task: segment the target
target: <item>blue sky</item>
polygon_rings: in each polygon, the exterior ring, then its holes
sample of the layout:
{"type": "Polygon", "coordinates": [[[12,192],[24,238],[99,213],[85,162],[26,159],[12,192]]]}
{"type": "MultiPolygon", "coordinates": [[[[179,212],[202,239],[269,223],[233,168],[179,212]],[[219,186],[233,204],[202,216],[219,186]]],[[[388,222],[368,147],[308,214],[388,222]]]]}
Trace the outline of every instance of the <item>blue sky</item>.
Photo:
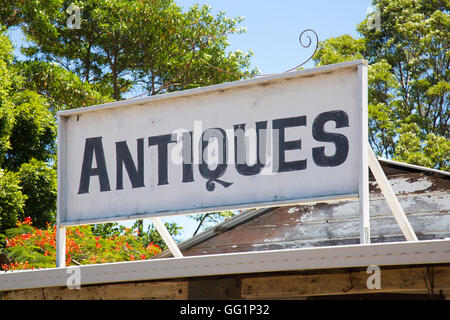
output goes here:
{"type": "MultiPolygon", "coordinates": [[[[302,30],[310,28],[316,31],[320,40],[347,34],[357,37],[356,25],[363,21],[371,4],[371,0],[343,0],[339,1],[325,0],[311,0],[307,1],[295,0],[270,1],[254,0],[203,0],[199,1],[183,0],[175,0],[175,2],[186,10],[195,3],[211,5],[213,14],[224,10],[228,17],[244,16],[244,21],[239,25],[247,28],[247,33],[229,37],[230,50],[241,50],[245,52],[252,50],[253,54],[252,61],[252,67],[257,66],[262,73],[273,73],[282,72],[296,66],[307,59],[313,52],[313,45],[308,49],[302,48],[297,40],[302,30]]],[[[176,222],[183,227],[181,239],[186,239],[192,236],[197,224],[193,219],[181,216],[162,218],[166,222],[176,222]]],[[[11,33],[12,39],[16,47],[16,54],[23,41],[18,31],[11,33]]],[[[313,67],[312,61],[303,67],[313,67]]]]}
{"type": "MultiPolygon", "coordinates": [[[[310,28],[316,31],[320,40],[347,34],[357,37],[356,25],[364,20],[368,8],[371,4],[371,0],[311,0],[307,1],[301,0],[264,1],[258,0],[204,0],[198,1],[180,0],[176,3],[186,9],[195,3],[210,5],[214,13],[225,11],[228,17],[242,16],[246,19],[240,25],[247,28],[247,33],[230,37],[230,50],[240,49],[245,52],[253,50],[252,66],[258,66],[262,73],[275,73],[285,71],[299,64],[308,58],[313,51],[301,47],[298,41],[299,34],[304,30],[310,28]]],[[[304,67],[312,67],[314,64],[310,63],[304,67]]]]}

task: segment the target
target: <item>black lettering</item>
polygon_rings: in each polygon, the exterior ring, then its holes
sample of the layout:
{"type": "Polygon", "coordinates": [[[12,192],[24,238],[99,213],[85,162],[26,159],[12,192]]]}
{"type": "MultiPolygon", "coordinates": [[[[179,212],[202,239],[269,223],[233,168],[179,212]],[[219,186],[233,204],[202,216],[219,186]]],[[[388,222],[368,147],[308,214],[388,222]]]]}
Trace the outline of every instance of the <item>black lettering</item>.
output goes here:
{"type": "Polygon", "coordinates": [[[247,156],[245,138],[245,124],[234,125],[235,138],[235,165],[236,169],[241,175],[248,176],[259,174],[266,163],[265,159],[266,153],[266,135],[261,136],[261,131],[266,130],[267,128],[267,121],[256,122],[257,154],[257,163],[251,166],[247,165],[246,160],[247,156]]]}
{"type": "Polygon", "coordinates": [[[163,185],[168,184],[168,144],[171,143],[176,142],[176,134],[168,134],[164,135],[149,137],[149,141],[148,146],[158,145],[158,185],[163,185]]]}
{"type": "Polygon", "coordinates": [[[330,156],[325,155],[325,146],[313,148],[312,153],[314,162],[317,166],[324,167],[334,167],[340,165],[347,159],[349,148],[349,143],[347,137],[343,134],[324,132],[324,124],[329,121],[334,121],[336,124],[336,128],[349,127],[349,121],[347,113],[338,109],[337,111],[332,111],[321,113],[314,119],[312,132],[314,139],[321,142],[331,142],[335,144],[336,151],[334,155],[330,156]]]}
{"type": "Polygon", "coordinates": [[[218,179],[224,174],[227,168],[226,159],[227,158],[226,154],[226,134],[224,130],[219,128],[212,128],[204,131],[202,135],[200,150],[201,152],[201,160],[199,166],[199,171],[203,178],[207,179],[206,187],[208,191],[213,191],[215,188],[215,182],[220,184],[226,188],[230,186],[232,183],[223,181],[218,179]],[[214,169],[210,169],[208,164],[205,160],[205,151],[209,144],[211,138],[216,138],[218,142],[219,146],[218,150],[219,160],[216,167],[214,169]]]}
{"type": "Polygon", "coordinates": [[[93,176],[99,176],[100,192],[110,191],[110,187],[108,175],[106,165],[102,141],[102,137],[95,137],[93,138],[87,138],[85,142],[85,147],[84,151],[81,175],[80,179],[79,190],[78,194],[89,193],[90,177],[93,176]],[[94,152],[97,165],[97,168],[92,168],[93,162],[94,152]]]}
{"type": "Polygon", "coordinates": [[[301,126],[306,126],[306,116],[300,116],[296,117],[273,120],[272,124],[274,131],[274,135],[278,131],[278,172],[286,172],[291,171],[302,170],[306,169],[307,163],[307,159],[287,162],[285,160],[285,151],[290,150],[301,149],[301,139],[289,141],[285,141],[285,128],[301,126]]]}
{"type": "Polygon", "coordinates": [[[137,169],[136,167],[128,147],[126,141],[116,142],[116,189],[118,190],[123,189],[123,166],[125,166],[127,172],[133,189],[134,188],[144,187],[144,152],[143,154],[144,139],[137,139],[137,169]]]}
{"type": "Polygon", "coordinates": [[[183,176],[182,181],[183,183],[192,182],[194,181],[193,176],[193,160],[192,137],[192,132],[184,132],[182,135],[182,155],[183,161],[182,165],[183,171],[183,176]]]}

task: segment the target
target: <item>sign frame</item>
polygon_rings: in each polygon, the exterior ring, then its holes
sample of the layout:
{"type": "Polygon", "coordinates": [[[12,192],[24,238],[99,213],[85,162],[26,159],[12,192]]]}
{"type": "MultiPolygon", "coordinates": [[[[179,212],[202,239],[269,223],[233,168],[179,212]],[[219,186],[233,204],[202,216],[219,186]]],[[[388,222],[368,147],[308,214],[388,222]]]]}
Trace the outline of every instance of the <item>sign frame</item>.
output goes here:
{"type": "MultiPolygon", "coordinates": [[[[221,210],[257,208],[329,201],[339,201],[358,198],[360,206],[360,243],[365,244],[370,243],[369,202],[369,187],[368,172],[369,168],[368,155],[368,100],[367,96],[368,86],[368,79],[367,72],[368,64],[366,60],[357,60],[270,76],[215,85],[155,96],[119,101],[96,106],[61,111],[57,113],[58,129],[58,138],[57,143],[58,149],[57,222],[57,266],[65,266],[65,228],[69,226],[132,220],[136,219],[151,218],[158,222],[160,217],[198,213],[207,213],[221,210]],[[177,97],[185,97],[252,85],[259,84],[273,80],[301,77],[309,77],[320,74],[330,73],[347,68],[356,68],[360,85],[357,99],[360,105],[361,145],[361,152],[358,163],[358,193],[342,194],[331,196],[325,196],[285,200],[285,201],[256,202],[225,206],[219,206],[163,212],[157,213],[140,214],[93,219],[82,219],[74,221],[65,220],[66,188],[65,182],[67,178],[67,154],[66,149],[68,138],[65,127],[66,118],[71,116],[134,105],[146,104],[150,102],[161,101],[177,97]]],[[[165,231],[161,229],[160,233],[165,231]]]]}

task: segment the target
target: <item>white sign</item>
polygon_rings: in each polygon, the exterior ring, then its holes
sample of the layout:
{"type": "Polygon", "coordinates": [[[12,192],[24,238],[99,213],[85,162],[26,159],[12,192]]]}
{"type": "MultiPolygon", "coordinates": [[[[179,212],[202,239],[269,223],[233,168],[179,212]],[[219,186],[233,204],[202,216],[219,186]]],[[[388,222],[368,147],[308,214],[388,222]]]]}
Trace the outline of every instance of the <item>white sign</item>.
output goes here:
{"type": "Polygon", "coordinates": [[[58,138],[59,150],[59,220],[61,225],[68,225],[221,210],[228,208],[247,208],[294,203],[319,199],[357,197],[362,161],[367,139],[367,107],[363,92],[367,90],[367,63],[363,60],[305,70],[274,76],[236,82],[133,100],[122,101],[98,106],[58,112],[59,134],[58,138]]]}

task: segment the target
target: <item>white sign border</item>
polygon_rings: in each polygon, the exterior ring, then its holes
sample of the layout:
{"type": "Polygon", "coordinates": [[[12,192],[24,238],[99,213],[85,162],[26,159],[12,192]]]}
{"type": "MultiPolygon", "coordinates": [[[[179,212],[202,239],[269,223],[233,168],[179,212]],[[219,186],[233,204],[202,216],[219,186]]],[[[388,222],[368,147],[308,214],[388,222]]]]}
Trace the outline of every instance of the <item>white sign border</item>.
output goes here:
{"type": "Polygon", "coordinates": [[[57,112],[58,132],[57,145],[58,151],[57,206],[57,239],[56,258],[58,267],[63,267],[65,263],[66,235],[66,227],[71,226],[149,218],[154,218],[197,213],[204,213],[223,210],[256,208],[330,201],[340,201],[359,198],[360,208],[360,244],[370,244],[369,199],[368,174],[369,167],[368,158],[368,99],[367,95],[368,85],[368,60],[361,59],[352,61],[291,72],[253,79],[239,81],[175,92],[162,95],[126,100],[88,107],[61,111],[57,112]],[[285,200],[279,202],[249,203],[198,209],[194,209],[143,214],[97,219],[66,221],[65,206],[66,187],[64,183],[67,171],[66,165],[67,161],[65,147],[67,143],[67,137],[64,124],[66,117],[95,111],[108,110],[133,105],[141,105],[156,101],[160,101],[177,97],[186,97],[216,91],[223,91],[229,89],[248,86],[280,79],[284,79],[328,73],[349,68],[357,68],[358,75],[361,85],[359,98],[361,109],[361,152],[358,171],[359,173],[358,194],[344,194],[331,196],[285,200]]]}
{"type": "Polygon", "coordinates": [[[367,126],[368,122],[367,91],[367,61],[362,59],[353,61],[319,67],[270,76],[215,85],[159,95],[135,99],[126,100],[88,107],[66,110],[57,113],[58,129],[58,178],[57,191],[58,195],[57,208],[57,224],[62,227],[100,223],[124,221],[145,218],[204,213],[234,209],[247,209],[267,207],[330,201],[340,201],[360,198],[362,209],[364,220],[361,237],[366,239],[370,238],[366,221],[368,221],[368,162],[367,158],[368,138],[367,126]],[[186,97],[216,91],[248,86],[279,79],[287,79],[295,77],[308,76],[312,74],[329,73],[346,68],[357,68],[361,83],[361,99],[362,145],[362,153],[360,161],[359,188],[358,194],[337,194],[333,196],[325,196],[309,198],[291,199],[280,201],[241,203],[233,205],[170,211],[155,212],[103,218],[76,220],[66,220],[65,207],[65,196],[66,192],[64,183],[67,170],[66,166],[67,160],[62,157],[66,156],[65,148],[67,141],[64,122],[66,117],[76,115],[103,110],[107,110],[134,105],[141,105],[156,101],[171,99],[177,97],[186,97]]]}

